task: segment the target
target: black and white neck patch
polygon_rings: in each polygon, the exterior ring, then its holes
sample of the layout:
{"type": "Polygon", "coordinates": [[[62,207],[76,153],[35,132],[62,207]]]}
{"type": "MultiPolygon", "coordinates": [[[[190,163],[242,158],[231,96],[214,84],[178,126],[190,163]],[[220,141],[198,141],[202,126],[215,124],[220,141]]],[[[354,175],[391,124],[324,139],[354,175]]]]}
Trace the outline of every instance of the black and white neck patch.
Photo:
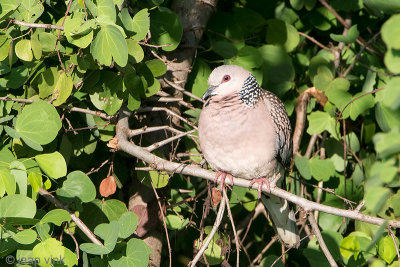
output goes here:
{"type": "Polygon", "coordinates": [[[239,94],[239,98],[247,105],[250,106],[254,106],[257,102],[262,93],[262,90],[257,82],[255,77],[251,74],[246,79],[243,84],[241,89],[238,94],[239,94]]]}

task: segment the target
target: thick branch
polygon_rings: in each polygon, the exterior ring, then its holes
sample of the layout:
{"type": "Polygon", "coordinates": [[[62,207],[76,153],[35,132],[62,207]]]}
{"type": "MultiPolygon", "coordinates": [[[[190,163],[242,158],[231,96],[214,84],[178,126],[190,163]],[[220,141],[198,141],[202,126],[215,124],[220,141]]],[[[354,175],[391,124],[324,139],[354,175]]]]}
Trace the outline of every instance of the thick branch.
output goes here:
{"type": "Polygon", "coordinates": [[[48,24],[44,24],[30,23],[22,21],[17,20],[15,19],[11,19],[10,22],[17,25],[24,26],[31,28],[38,28],[53,29],[64,30],[64,28],[65,27],[56,25],[48,24]]]}
{"type": "MultiPolygon", "coordinates": [[[[177,163],[163,159],[130,142],[127,134],[129,131],[128,119],[131,114],[128,110],[122,109],[120,113],[120,119],[117,125],[117,129],[118,149],[150,164],[153,168],[173,173],[180,173],[185,175],[189,175],[213,181],[215,177],[216,173],[202,168],[196,165],[177,163]]],[[[279,197],[287,200],[297,205],[307,211],[316,210],[334,215],[344,217],[361,221],[377,225],[380,225],[387,220],[363,214],[357,211],[341,209],[313,202],[290,193],[278,187],[271,187],[270,192],[264,184],[262,191],[279,197]]],[[[234,178],[234,185],[249,188],[258,189],[258,185],[256,184],[251,185],[251,181],[240,178],[234,178]]],[[[391,227],[400,228],[400,221],[395,221],[389,220],[388,222],[391,227]]],[[[226,184],[233,185],[230,181],[226,179],[226,184]]]]}

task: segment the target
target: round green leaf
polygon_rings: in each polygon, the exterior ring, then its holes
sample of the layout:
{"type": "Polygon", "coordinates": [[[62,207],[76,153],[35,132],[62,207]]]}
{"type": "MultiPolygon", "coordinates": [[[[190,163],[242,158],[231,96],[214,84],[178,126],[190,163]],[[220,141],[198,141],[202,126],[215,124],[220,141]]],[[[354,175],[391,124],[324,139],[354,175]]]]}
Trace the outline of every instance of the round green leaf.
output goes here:
{"type": "Polygon", "coordinates": [[[82,18],[76,17],[72,18],[68,16],[64,24],[64,33],[68,41],[68,42],[81,48],[85,48],[92,42],[93,38],[93,31],[90,24],[94,23],[94,19],[84,23],[84,19],[82,18]]]}
{"type": "Polygon", "coordinates": [[[21,136],[23,140],[27,139],[31,140],[36,143],[43,145],[47,144],[54,140],[58,133],[61,128],[61,121],[59,116],[54,106],[43,101],[40,100],[25,107],[21,113],[17,116],[15,129],[20,136],[21,136]],[[45,122],[46,123],[46,127],[42,124],[45,122]]]}
{"type": "Polygon", "coordinates": [[[65,160],[63,156],[57,151],[49,154],[40,154],[35,156],[35,160],[36,160],[39,166],[43,171],[45,173],[50,177],[56,179],[65,176],[67,173],[67,168],[65,160]]]}
{"type": "Polygon", "coordinates": [[[40,266],[51,266],[51,259],[49,262],[49,259],[54,258],[62,259],[64,256],[64,249],[67,249],[66,248],[62,246],[62,243],[54,238],[48,238],[35,246],[33,249],[33,257],[35,258],[39,258],[41,263],[40,266]]]}
{"type": "Polygon", "coordinates": [[[15,48],[15,52],[19,59],[26,61],[32,61],[33,59],[33,55],[32,51],[31,42],[30,41],[26,39],[22,39],[16,44],[15,48]]]}
{"type": "Polygon", "coordinates": [[[395,14],[397,15],[394,15],[390,18],[382,25],[381,32],[382,38],[386,45],[391,48],[400,49],[400,14],[395,14]]]}
{"type": "Polygon", "coordinates": [[[178,17],[175,13],[166,8],[159,8],[159,10],[151,12],[150,29],[152,36],[151,40],[157,45],[163,45],[162,50],[167,51],[171,51],[176,49],[180,42],[182,37],[183,31],[182,26],[178,17]]]}
{"type": "Polygon", "coordinates": [[[390,236],[386,236],[380,240],[378,246],[378,250],[380,257],[386,261],[389,265],[392,262],[397,255],[396,252],[396,247],[398,250],[399,245],[399,241],[397,237],[394,237],[396,244],[396,246],[393,241],[393,240],[390,236]]]}
{"type": "Polygon", "coordinates": [[[358,28],[357,30],[357,25],[353,25],[348,31],[346,36],[342,35],[334,34],[330,34],[331,39],[338,42],[342,42],[346,44],[349,44],[354,42],[357,40],[359,33],[358,28]]]}
{"type": "Polygon", "coordinates": [[[295,165],[299,172],[302,177],[303,178],[308,180],[311,179],[310,160],[305,157],[297,156],[296,154],[295,161],[295,165]]]}
{"type": "Polygon", "coordinates": [[[42,47],[43,52],[50,52],[55,51],[56,41],[57,43],[57,37],[54,35],[50,33],[46,32],[40,32],[38,35],[38,39],[42,47]]]}
{"type": "Polygon", "coordinates": [[[162,75],[166,73],[167,69],[167,68],[166,64],[162,61],[158,59],[153,59],[145,62],[145,63],[152,73],[154,77],[157,77],[162,75]]]}
{"type": "Polygon", "coordinates": [[[133,40],[138,41],[139,41],[143,40],[146,36],[149,30],[150,26],[150,22],[149,13],[147,8],[145,8],[136,13],[132,20],[132,30],[134,33],[133,37],[132,35],[133,40]]]}
{"type": "Polygon", "coordinates": [[[136,41],[129,39],[126,40],[128,46],[128,50],[129,58],[128,57],[129,62],[134,63],[138,63],[142,61],[144,57],[144,52],[142,48],[136,41]]]}
{"type": "Polygon", "coordinates": [[[116,21],[116,17],[115,6],[113,0],[98,0],[97,3],[97,15],[98,17],[103,16],[105,17],[113,23],[117,22],[116,21]]]}
{"type": "Polygon", "coordinates": [[[15,217],[28,218],[32,218],[35,216],[36,212],[36,204],[32,199],[25,196],[24,195],[16,194],[17,195],[12,195],[3,197],[0,201],[0,217],[15,217]]]}
{"type": "Polygon", "coordinates": [[[319,180],[328,181],[331,176],[335,174],[335,167],[332,161],[329,159],[322,160],[317,158],[312,158],[310,161],[310,169],[311,173],[316,180],[321,181],[319,180]]]}
{"type": "Polygon", "coordinates": [[[12,195],[15,194],[16,188],[16,182],[14,177],[11,173],[9,169],[4,167],[0,167],[0,195],[3,196],[6,191],[8,195],[12,195]]]}
{"type": "Polygon", "coordinates": [[[60,76],[56,84],[54,89],[52,98],[56,99],[53,103],[54,106],[58,106],[64,103],[70,95],[72,91],[73,87],[73,82],[72,77],[63,72],[60,76]]]}
{"type": "Polygon", "coordinates": [[[39,97],[43,99],[44,98],[46,98],[52,94],[55,88],[60,75],[56,67],[47,68],[44,72],[40,73],[37,79],[38,81],[39,97]]]}
{"type": "Polygon", "coordinates": [[[168,229],[173,230],[179,230],[184,228],[189,222],[189,221],[187,218],[185,219],[178,216],[174,214],[170,214],[165,217],[165,221],[168,228],[168,229]]]}
{"type": "Polygon", "coordinates": [[[26,195],[27,195],[27,172],[25,167],[23,163],[19,161],[13,161],[10,165],[11,170],[10,171],[11,174],[13,175],[18,186],[19,194],[26,195]]]}
{"type": "Polygon", "coordinates": [[[118,28],[112,25],[106,25],[101,27],[101,29],[98,33],[91,46],[91,52],[94,59],[98,60],[100,64],[103,64],[108,66],[111,65],[112,58],[118,65],[122,67],[126,66],[128,59],[128,48],[127,43],[122,34],[118,28]]]}
{"type": "Polygon", "coordinates": [[[267,21],[268,28],[266,34],[266,40],[268,43],[282,45],[288,53],[296,48],[299,43],[300,39],[299,35],[295,27],[283,21],[276,19],[271,19],[267,21]]]}
{"type": "Polygon", "coordinates": [[[71,216],[70,215],[66,210],[60,209],[54,209],[45,214],[41,220],[41,223],[52,223],[58,226],[60,226],[62,222],[71,220],[71,216]]]}
{"type": "Polygon", "coordinates": [[[31,244],[36,241],[37,237],[37,233],[34,230],[30,229],[26,229],[26,230],[21,231],[12,236],[13,239],[18,243],[26,245],[31,244]]]}
{"type": "Polygon", "coordinates": [[[138,223],[138,218],[136,214],[130,211],[126,211],[128,212],[123,213],[119,219],[118,220],[119,228],[119,232],[118,236],[123,239],[128,237],[133,234],[137,227],[138,223]]]}
{"type": "Polygon", "coordinates": [[[33,53],[34,56],[37,60],[41,58],[42,54],[42,47],[38,39],[37,40],[37,36],[32,36],[30,42],[31,40],[31,45],[33,53]]]}
{"type": "Polygon", "coordinates": [[[148,266],[149,260],[149,256],[151,252],[150,250],[144,241],[139,239],[133,238],[128,241],[126,251],[126,256],[123,256],[117,260],[113,260],[109,261],[110,266],[113,267],[122,267],[129,266],[144,267],[148,266]]]}
{"type": "Polygon", "coordinates": [[[390,71],[397,74],[400,73],[400,49],[397,49],[389,47],[386,53],[385,52],[384,62],[386,66],[389,70],[390,71]]]}
{"type": "Polygon", "coordinates": [[[79,198],[83,202],[90,202],[95,198],[96,194],[96,190],[94,184],[86,174],[80,171],[75,171],[68,174],[66,180],[61,188],[57,190],[57,194],[64,197],[74,198],[75,197],[79,198]]]}
{"type": "Polygon", "coordinates": [[[340,245],[340,251],[343,257],[349,259],[353,254],[355,259],[356,259],[360,251],[360,245],[356,237],[352,236],[347,236],[347,237],[343,239],[340,245]]]}
{"type": "Polygon", "coordinates": [[[385,89],[382,93],[383,93],[383,99],[382,103],[387,107],[388,107],[394,111],[400,107],[400,89],[399,91],[400,85],[400,77],[394,77],[386,84],[385,89]]]}

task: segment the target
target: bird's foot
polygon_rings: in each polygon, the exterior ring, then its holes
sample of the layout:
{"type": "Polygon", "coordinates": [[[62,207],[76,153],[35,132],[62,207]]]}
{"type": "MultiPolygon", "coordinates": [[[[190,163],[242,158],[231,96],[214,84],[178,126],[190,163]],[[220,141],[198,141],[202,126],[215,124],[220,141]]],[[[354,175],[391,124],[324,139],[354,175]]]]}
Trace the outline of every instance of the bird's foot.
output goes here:
{"type": "Polygon", "coordinates": [[[214,181],[217,185],[218,183],[218,178],[221,177],[220,180],[220,187],[221,191],[222,191],[225,185],[225,179],[229,178],[229,179],[231,182],[233,186],[233,177],[232,175],[225,172],[220,171],[219,170],[216,174],[214,181]]]}
{"type": "Polygon", "coordinates": [[[265,184],[269,192],[271,192],[270,186],[270,182],[268,178],[264,177],[262,177],[255,179],[251,180],[250,185],[251,186],[255,183],[259,184],[258,185],[258,199],[262,198],[261,197],[262,188],[263,184],[265,184]]]}

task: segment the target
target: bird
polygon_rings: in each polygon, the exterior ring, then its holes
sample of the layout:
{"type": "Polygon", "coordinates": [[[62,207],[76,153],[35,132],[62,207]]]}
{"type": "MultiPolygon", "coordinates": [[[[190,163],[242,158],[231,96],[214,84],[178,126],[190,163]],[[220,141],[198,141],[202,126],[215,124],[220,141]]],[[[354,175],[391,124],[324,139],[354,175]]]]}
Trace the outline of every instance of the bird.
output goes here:
{"type": "Polygon", "coordinates": [[[270,183],[275,181],[277,186],[281,187],[285,186],[285,169],[289,169],[293,154],[291,135],[291,127],[288,115],[282,102],[277,96],[270,92],[261,88],[256,79],[248,70],[236,65],[222,65],[213,70],[208,79],[209,88],[203,95],[204,104],[198,121],[198,131],[201,150],[207,162],[216,173],[215,182],[220,178],[221,184],[221,191],[226,179],[230,179],[233,185],[233,176],[251,180],[251,184],[258,183],[258,197],[267,209],[275,229],[281,242],[288,248],[299,246],[299,239],[294,212],[287,200],[269,194],[261,193],[261,189],[264,183],[270,190],[270,183]]]}

